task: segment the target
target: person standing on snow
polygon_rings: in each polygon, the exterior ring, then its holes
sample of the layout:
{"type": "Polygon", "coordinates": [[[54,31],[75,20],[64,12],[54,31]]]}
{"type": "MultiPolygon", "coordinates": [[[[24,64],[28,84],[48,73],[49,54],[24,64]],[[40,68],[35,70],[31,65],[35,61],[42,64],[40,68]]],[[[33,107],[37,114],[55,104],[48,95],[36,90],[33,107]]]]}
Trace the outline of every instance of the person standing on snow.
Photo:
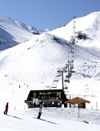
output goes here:
{"type": "Polygon", "coordinates": [[[41,102],[40,106],[38,116],[37,118],[40,119],[42,111],[42,107],[43,107],[41,102]]]}
{"type": "Polygon", "coordinates": [[[8,105],[9,103],[7,101],[7,105],[6,103],[4,114],[6,114],[7,116],[8,110],[8,105]]]}

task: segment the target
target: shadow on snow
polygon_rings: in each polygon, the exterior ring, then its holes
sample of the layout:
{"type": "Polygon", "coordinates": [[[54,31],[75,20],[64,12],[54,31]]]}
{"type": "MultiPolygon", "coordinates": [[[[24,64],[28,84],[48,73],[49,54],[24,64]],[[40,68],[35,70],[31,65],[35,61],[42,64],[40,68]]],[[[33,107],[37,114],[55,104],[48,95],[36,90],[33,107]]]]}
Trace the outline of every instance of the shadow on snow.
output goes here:
{"type": "Polygon", "coordinates": [[[18,119],[23,120],[20,118],[15,116],[9,115],[8,116],[18,119]]]}
{"type": "Polygon", "coordinates": [[[43,119],[38,119],[49,123],[58,125],[58,124],[51,121],[50,121],[43,119]]]}

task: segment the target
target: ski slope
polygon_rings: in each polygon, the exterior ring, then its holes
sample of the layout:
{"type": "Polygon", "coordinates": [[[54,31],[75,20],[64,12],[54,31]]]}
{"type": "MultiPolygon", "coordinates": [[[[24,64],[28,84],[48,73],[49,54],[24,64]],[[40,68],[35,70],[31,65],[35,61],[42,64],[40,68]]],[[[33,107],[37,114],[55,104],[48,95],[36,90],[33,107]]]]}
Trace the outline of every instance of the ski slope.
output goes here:
{"type": "Polygon", "coordinates": [[[54,130],[61,131],[65,130],[74,131],[72,130],[79,131],[99,131],[100,129],[100,121],[99,117],[100,115],[100,111],[86,110],[81,109],[80,112],[80,118],[78,118],[78,109],[59,108],[43,108],[41,118],[41,120],[37,119],[36,118],[38,114],[38,108],[34,108],[36,109],[30,109],[22,111],[18,111],[10,112],[9,110],[8,116],[4,115],[0,110],[0,130],[3,131],[28,131],[32,130],[37,131],[41,130],[42,131],[56,131],[54,130]]]}
{"type": "MultiPolygon", "coordinates": [[[[33,89],[46,89],[47,86],[51,87],[57,72],[57,68],[63,68],[70,58],[68,53],[69,47],[67,43],[64,39],[60,39],[59,43],[55,40],[55,36],[52,35],[48,33],[43,33],[42,35],[36,36],[32,39],[31,40],[16,46],[10,49],[1,52],[0,59],[0,79],[1,79],[0,83],[1,85],[0,90],[2,90],[1,94],[1,102],[5,104],[7,100],[8,101],[12,103],[12,110],[16,106],[17,109],[22,108],[23,110],[24,106],[24,100],[26,100],[28,95],[29,91],[33,89]],[[4,102],[2,102],[2,95],[4,99],[4,102]],[[16,102],[17,100],[17,105],[15,104],[16,102]],[[17,94],[17,98],[15,97],[17,94]],[[21,105],[20,107],[20,103],[22,103],[21,105]],[[21,86],[21,88],[18,87],[21,86]]],[[[75,46],[74,65],[74,69],[76,72],[72,77],[70,83],[67,84],[68,88],[68,95],[75,96],[82,95],[82,97],[90,97],[87,99],[91,99],[91,96],[95,96],[97,100],[100,94],[99,85],[99,65],[100,59],[99,50],[94,50],[90,48],[80,47],[82,46],[76,45],[75,46]],[[96,82],[96,86],[95,88],[95,84],[96,82]]],[[[57,86],[59,86],[56,88],[62,88],[61,85],[61,78],[60,81],[57,86]]],[[[59,39],[59,37],[56,38],[59,39]]]]}
{"type": "MultiPolygon", "coordinates": [[[[9,17],[0,16],[0,78],[0,131],[27,131],[32,130],[37,131],[41,130],[42,131],[53,131],[57,130],[60,131],[67,130],[71,131],[75,130],[80,131],[80,130],[85,131],[100,131],[100,110],[96,111],[97,108],[96,105],[98,102],[98,109],[100,109],[100,55],[100,37],[99,39],[100,31],[100,12],[95,12],[81,18],[76,18],[76,31],[81,31],[87,35],[87,40],[77,40],[78,43],[74,46],[74,68],[75,72],[71,78],[70,83],[66,83],[68,87],[67,96],[72,98],[78,96],[86,99],[92,102],[86,107],[88,108],[80,111],[80,118],[78,121],[78,109],[58,108],[43,108],[42,120],[35,119],[38,113],[38,109],[27,109],[27,106],[24,101],[27,99],[28,94],[30,90],[39,89],[47,89],[47,87],[52,87],[52,83],[55,77],[58,68],[63,68],[68,61],[68,60],[73,59],[69,53],[69,48],[68,42],[73,33],[73,20],[67,25],[61,28],[55,30],[51,32],[43,32],[39,30],[26,25],[19,22],[16,22],[8,18],[9,17]],[[9,102],[9,109],[8,116],[3,114],[6,102],[9,102]],[[86,123],[89,122],[89,124],[86,123]]],[[[56,88],[61,88],[61,78],[56,88]]]]}

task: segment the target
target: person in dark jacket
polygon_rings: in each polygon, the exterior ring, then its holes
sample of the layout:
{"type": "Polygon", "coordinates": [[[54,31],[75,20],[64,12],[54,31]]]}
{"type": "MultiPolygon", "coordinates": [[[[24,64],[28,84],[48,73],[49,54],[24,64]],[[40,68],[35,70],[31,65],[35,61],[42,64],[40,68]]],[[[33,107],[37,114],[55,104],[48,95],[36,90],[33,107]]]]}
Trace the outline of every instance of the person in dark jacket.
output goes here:
{"type": "Polygon", "coordinates": [[[7,101],[7,105],[6,103],[4,114],[6,114],[7,116],[8,110],[8,105],[9,103],[7,101]]]}

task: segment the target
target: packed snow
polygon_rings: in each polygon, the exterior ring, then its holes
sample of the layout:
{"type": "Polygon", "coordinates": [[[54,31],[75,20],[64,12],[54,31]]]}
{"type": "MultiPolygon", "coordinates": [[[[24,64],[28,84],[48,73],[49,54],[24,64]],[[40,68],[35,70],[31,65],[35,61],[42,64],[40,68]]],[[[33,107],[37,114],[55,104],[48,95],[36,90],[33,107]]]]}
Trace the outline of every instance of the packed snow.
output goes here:
{"type": "MultiPolygon", "coordinates": [[[[76,18],[76,31],[81,31],[87,35],[87,40],[76,40],[76,44],[74,46],[74,57],[69,53],[70,49],[69,42],[70,38],[73,34],[73,19],[69,24],[64,27],[55,30],[50,32],[43,32],[39,30],[26,25],[19,22],[16,22],[8,18],[9,17],[0,16],[0,78],[0,131],[18,131],[41,130],[56,130],[60,131],[65,130],[73,131],[71,130],[99,131],[100,129],[100,93],[100,46],[100,40],[99,36],[100,32],[100,19],[99,21],[100,12],[95,12],[81,18],[76,18]],[[72,76],[69,83],[64,83],[69,88],[65,91],[67,98],[73,98],[77,96],[90,100],[91,104],[87,104],[87,109],[81,110],[76,109],[62,108],[43,108],[42,120],[36,119],[38,112],[38,108],[34,109],[27,109],[27,106],[25,102],[28,96],[30,90],[39,89],[43,89],[52,88],[52,84],[57,72],[57,68],[63,68],[68,61],[74,59],[74,68],[75,72],[72,76]],[[6,102],[9,102],[9,107],[8,116],[3,114],[6,102]],[[79,113],[80,111],[80,118],[78,118],[79,113]]],[[[56,88],[61,88],[61,78],[56,88]]]]}
{"type": "Polygon", "coordinates": [[[76,109],[60,108],[43,108],[42,111],[41,120],[37,119],[38,113],[38,108],[33,108],[35,109],[30,109],[22,111],[15,111],[13,112],[9,111],[8,115],[1,114],[4,113],[0,111],[0,130],[3,131],[28,131],[32,130],[37,131],[41,130],[42,131],[56,131],[54,130],[61,131],[65,130],[74,131],[72,130],[79,131],[99,131],[100,129],[100,111],[93,110],[79,109],[81,110],[76,109]]]}

